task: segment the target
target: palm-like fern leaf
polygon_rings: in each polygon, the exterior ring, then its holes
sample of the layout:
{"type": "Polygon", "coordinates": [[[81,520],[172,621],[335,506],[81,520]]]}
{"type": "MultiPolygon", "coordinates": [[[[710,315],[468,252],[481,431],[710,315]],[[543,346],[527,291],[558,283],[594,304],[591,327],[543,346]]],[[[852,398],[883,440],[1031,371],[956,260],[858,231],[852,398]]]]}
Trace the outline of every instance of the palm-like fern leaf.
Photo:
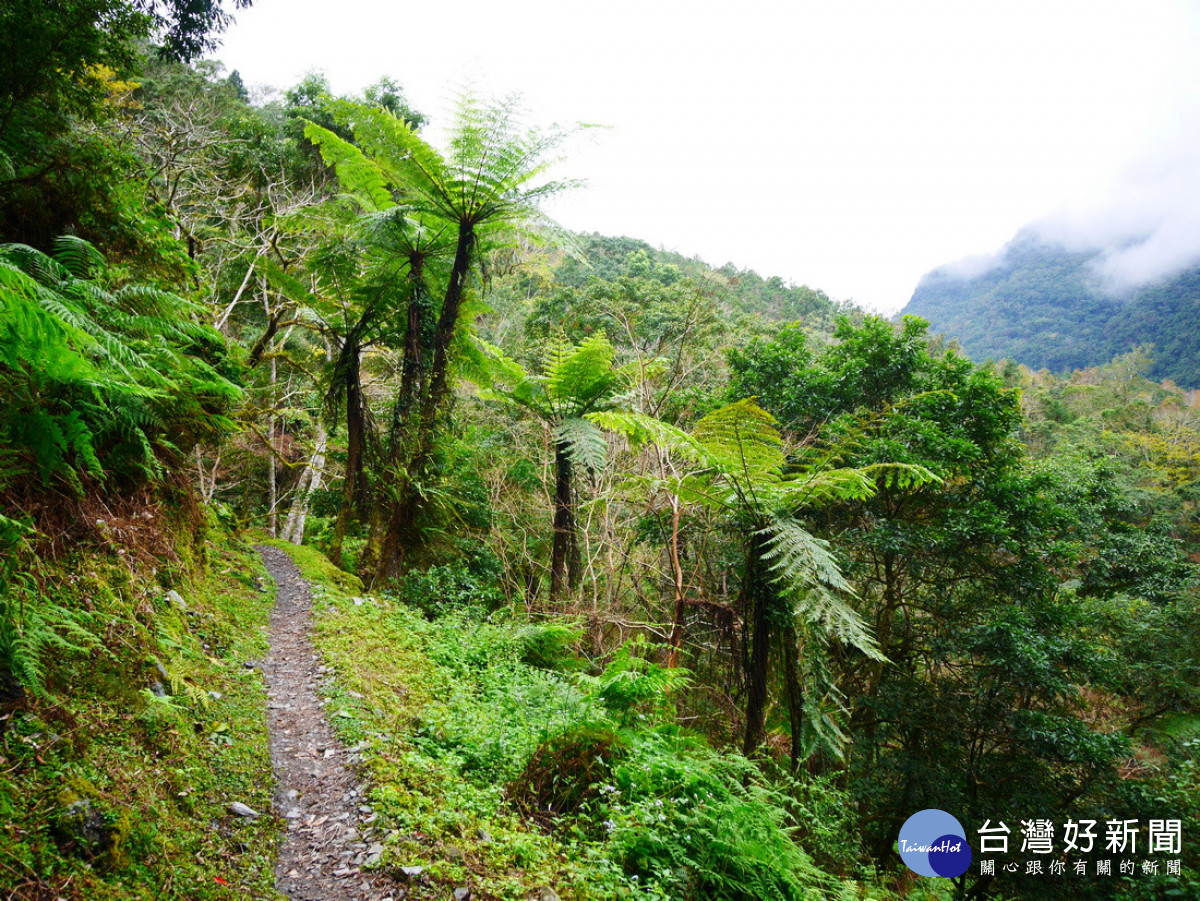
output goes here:
{"type": "Polygon", "coordinates": [[[564,444],[573,463],[583,467],[589,472],[594,473],[601,471],[604,467],[607,456],[608,445],[603,432],[598,426],[588,420],[576,417],[562,419],[555,427],[554,434],[556,442],[564,444]]]}
{"type": "Polygon", "coordinates": [[[377,163],[366,157],[362,150],[324,127],[308,121],[305,127],[305,136],[318,146],[326,163],[334,167],[340,182],[349,194],[367,209],[378,211],[386,210],[396,205],[388,186],[388,180],[377,163]]]}
{"type": "Polygon", "coordinates": [[[777,482],[781,479],[785,458],[780,434],[774,417],[751,400],[747,399],[732,403],[710,413],[697,422],[693,432],[696,441],[708,451],[723,474],[744,483],[749,488],[762,481],[777,482]]]}
{"type": "Polygon", "coordinates": [[[874,659],[882,659],[868,627],[847,599],[853,596],[853,590],[841,572],[827,542],[815,537],[793,519],[776,517],[760,533],[767,541],[767,548],[763,555],[773,574],[775,583],[781,592],[792,599],[796,613],[816,626],[829,636],[854,647],[874,659]]]}
{"type": "Polygon", "coordinates": [[[582,415],[613,397],[626,382],[626,372],[612,369],[616,351],[604,335],[595,335],[587,338],[574,347],[561,346],[553,351],[547,364],[545,377],[546,391],[560,415],[582,415]]]}

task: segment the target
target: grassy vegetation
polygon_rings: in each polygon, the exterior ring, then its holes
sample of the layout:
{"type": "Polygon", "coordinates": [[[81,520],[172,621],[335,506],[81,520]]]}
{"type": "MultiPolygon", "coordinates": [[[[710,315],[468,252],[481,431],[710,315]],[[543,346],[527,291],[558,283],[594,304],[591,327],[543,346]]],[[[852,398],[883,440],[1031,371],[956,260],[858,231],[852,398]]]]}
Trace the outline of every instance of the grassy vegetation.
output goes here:
{"type": "Polygon", "coordinates": [[[45,696],[29,699],[24,709],[8,710],[0,727],[0,898],[23,899],[275,899],[273,867],[279,831],[270,811],[273,787],[266,733],[262,676],[245,664],[266,652],[266,627],[273,596],[261,567],[245,547],[228,541],[209,545],[207,574],[190,573],[183,563],[157,567],[155,575],[108,551],[81,551],[41,568],[56,607],[71,612],[92,636],[85,653],[58,653],[42,662],[45,696]],[[228,809],[237,800],[265,815],[245,820],[228,809]],[[170,586],[184,602],[166,597],[170,586]]]}
{"type": "Polygon", "coordinates": [[[363,748],[372,804],[388,830],[384,868],[423,867],[422,880],[410,888],[410,899],[444,898],[451,887],[469,885],[478,899],[527,899],[550,887],[565,901],[591,899],[888,898],[855,844],[844,798],[828,783],[764,779],[757,768],[738,755],[715,753],[703,739],[679,729],[665,699],[686,680],[681,670],[666,670],[645,660],[645,647],[633,644],[603,667],[584,670],[569,645],[578,634],[561,625],[544,626],[469,605],[431,620],[391,595],[362,597],[357,583],[332,567],[318,551],[276,543],[290,552],[315,590],[315,642],[335,678],[327,690],[332,721],[345,741],[363,748]]]}

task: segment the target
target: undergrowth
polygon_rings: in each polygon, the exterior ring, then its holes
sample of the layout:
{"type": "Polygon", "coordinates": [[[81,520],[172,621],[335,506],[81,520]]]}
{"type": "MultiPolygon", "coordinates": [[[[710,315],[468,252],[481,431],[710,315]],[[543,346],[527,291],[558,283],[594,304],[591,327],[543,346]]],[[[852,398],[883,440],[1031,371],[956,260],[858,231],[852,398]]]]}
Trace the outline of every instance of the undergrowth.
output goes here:
{"type": "Polygon", "coordinates": [[[390,596],[361,596],[359,587],[312,549],[276,544],[288,550],[315,587],[315,642],[334,674],[327,702],[344,740],[363,748],[372,804],[388,831],[382,866],[400,875],[401,868],[422,867],[424,873],[407,887],[411,899],[445,898],[454,887],[469,887],[476,899],[537,899],[547,887],[565,901],[628,899],[751,901],[891,897],[859,862],[847,800],[831,784],[765,777],[759,767],[736,754],[716,751],[703,739],[676,726],[670,695],[686,683],[686,673],[651,663],[651,647],[634,642],[602,667],[588,667],[569,649],[579,634],[568,624],[534,624],[495,607],[491,598],[461,598],[432,620],[424,598],[417,610],[390,596]],[[811,818],[816,811],[835,817],[843,846],[837,850],[811,818]],[[804,848],[811,843],[841,874],[819,866],[804,848]]]}
{"type": "Polygon", "coordinates": [[[179,561],[148,572],[108,549],[80,550],[52,561],[23,560],[11,566],[3,603],[5,655],[26,690],[3,710],[0,730],[0,899],[91,901],[156,899],[275,899],[273,868],[278,831],[272,816],[244,820],[228,810],[235,800],[269,815],[272,793],[262,680],[246,663],[266,652],[266,629],[272,598],[263,570],[248,551],[209,529],[208,575],[179,561]]]}

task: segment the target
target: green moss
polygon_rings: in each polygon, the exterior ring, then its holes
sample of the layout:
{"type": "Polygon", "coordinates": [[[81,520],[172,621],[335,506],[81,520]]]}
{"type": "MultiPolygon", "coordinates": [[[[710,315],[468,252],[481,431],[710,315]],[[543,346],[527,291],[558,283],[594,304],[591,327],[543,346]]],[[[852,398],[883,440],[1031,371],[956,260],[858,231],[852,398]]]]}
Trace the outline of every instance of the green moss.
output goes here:
{"type": "Polygon", "coordinates": [[[46,661],[47,698],[30,702],[0,726],[0,894],[14,899],[60,897],[77,901],[149,901],[153,899],[276,899],[273,869],[279,834],[271,817],[247,821],[228,812],[234,800],[269,811],[274,787],[267,741],[264,692],[261,675],[244,664],[265,653],[272,596],[258,588],[265,578],[255,554],[218,533],[210,533],[207,574],[172,570],[169,580],[186,600],[186,612],[164,598],[162,574],[139,573],[119,559],[100,552],[80,554],[57,565],[42,563],[40,575],[63,608],[89,611],[99,649],[87,655],[65,655],[46,661]],[[83,853],[64,828],[53,828],[74,802],[103,835],[98,846],[83,853]]]}
{"type": "Polygon", "coordinates": [[[359,577],[335,566],[324,554],[314,548],[304,545],[296,545],[277,539],[268,538],[265,534],[260,533],[252,536],[252,542],[277,548],[286,551],[296,564],[303,576],[311,582],[341,594],[357,594],[362,592],[363,586],[359,577]]]}

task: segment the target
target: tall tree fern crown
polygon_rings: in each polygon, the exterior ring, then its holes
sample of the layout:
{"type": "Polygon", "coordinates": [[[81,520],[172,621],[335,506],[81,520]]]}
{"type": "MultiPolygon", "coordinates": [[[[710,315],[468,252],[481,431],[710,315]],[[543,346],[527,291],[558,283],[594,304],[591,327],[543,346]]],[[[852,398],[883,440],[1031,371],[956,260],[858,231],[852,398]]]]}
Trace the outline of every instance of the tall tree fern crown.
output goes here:
{"type": "Polygon", "coordinates": [[[334,114],[354,135],[353,143],[310,121],[305,135],[319,146],[327,163],[335,167],[344,188],[370,209],[385,210],[399,203],[411,208],[417,216],[476,227],[491,223],[521,229],[558,231],[557,226],[539,210],[541,202],[579,184],[575,181],[546,179],[547,170],[559,160],[555,154],[573,131],[564,129],[538,130],[521,125],[517,97],[490,103],[471,92],[460,97],[444,154],[424,139],[413,125],[384,109],[345,101],[334,103],[334,114]]]}

